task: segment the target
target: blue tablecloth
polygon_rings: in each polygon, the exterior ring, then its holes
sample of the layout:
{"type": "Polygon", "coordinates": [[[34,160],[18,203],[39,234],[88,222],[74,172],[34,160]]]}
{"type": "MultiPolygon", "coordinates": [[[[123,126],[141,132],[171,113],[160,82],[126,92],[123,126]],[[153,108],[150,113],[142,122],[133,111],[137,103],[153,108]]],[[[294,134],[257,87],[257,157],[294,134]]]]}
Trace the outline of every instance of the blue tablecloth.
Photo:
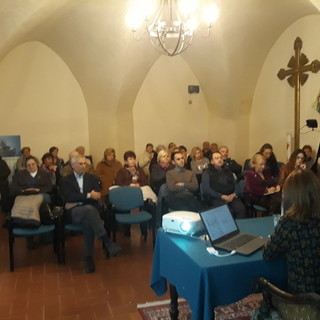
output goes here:
{"type": "MultiPolygon", "coordinates": [[[[183,297],[189,302],[192,313],[192,319],[196,320],[203,319],[213,319],[214,307],[236,302],[254,291],[253,279],[257,276],[263,276],[282,289],[286,289],[287,280],[287,271],[286,264],[284,259],[271,262],[265,262],[262,257],[262,249],[249,256],[236,255],[225,257],[217,257],[213,255],[209,255],[206,249],[208,242],[195,238],[167,233],[159,229],[157,235],[151,279],[151,287],[159,297],[167,291],[167,281],[176,287],[178,294],[183,297]]],[[[265,236],[269,235],[274,229],[272,217],[240,220],[237,221],[240,231],[265,236]]]]}

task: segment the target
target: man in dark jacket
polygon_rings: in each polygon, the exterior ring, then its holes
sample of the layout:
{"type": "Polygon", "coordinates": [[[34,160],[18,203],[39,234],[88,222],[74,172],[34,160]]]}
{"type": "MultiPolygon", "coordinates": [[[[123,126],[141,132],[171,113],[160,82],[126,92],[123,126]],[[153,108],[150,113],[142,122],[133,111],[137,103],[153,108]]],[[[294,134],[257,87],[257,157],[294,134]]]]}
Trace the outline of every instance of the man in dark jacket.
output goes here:
{"type": "Polygon", "coordinates": [[[229,157],[229,151],[228,147],[224,146],[222,146],[219,148],[219,152],[221,153],[223,161],[224,161],[224,167],[228,168],[236,175],[237,179],[239,179],[241,178],[242,170],[242,166],[239,164],[234,160],[229,157]]]}
{"type": "Polygon", "coordinates": [[[8,212],[10,209],[9,193],[8,178],[11,172],[6,162],[0,157],[0,185],[1,203],[1,207],[4,212],[8,212]]]}
{"type": "Polygon", "coordinates": [[[202,190],[203,194],[207,196],[211,200],[213,205],[217,206],[227,204],[231,212],[236,219],[246,218],[246,214],[245,207],[242,202],[237,195],[235,178],[232,171],[224,166],[224,162],[222,156],[219,152],[214,152],[212,156],[211,162],[208,168],[203,172],[202,177],[202,190]]]}
{"type": "Polygon", "coordinates": [[[71,160],[71,166],[73,169],[73,173],[61,179],[60,184],[62,196],[65,202],[66,215],[70,222],[81,225],[83,229],[85,258],[85,273],[91,273],[95,271],[95,266],[93,256],[94,242],[95,238],[101,239],[104,243],[107,252],[110,256],[114,256],[121,251],[121,247],[109,239],[105,230],[103,221],[100,217],[99,210],[99,201],[101,197],[99,180],[97,176],[85,172],[86,164],[86,160],[84,156],[80,155],[75,155],[71,160]]]}

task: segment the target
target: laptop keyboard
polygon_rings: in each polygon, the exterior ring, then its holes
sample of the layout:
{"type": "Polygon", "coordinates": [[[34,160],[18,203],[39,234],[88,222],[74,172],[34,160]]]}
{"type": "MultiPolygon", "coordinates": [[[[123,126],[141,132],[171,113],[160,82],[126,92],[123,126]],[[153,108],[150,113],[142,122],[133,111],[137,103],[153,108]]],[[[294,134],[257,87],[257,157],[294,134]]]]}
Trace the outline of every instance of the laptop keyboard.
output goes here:
{"type": "Polygon", "coordinates": [[[240,235],[234,239],[226,240],[228,241],[223,242],[223,246],[227,249],[228,249],[232,250],[240,247],[246,243],[247,243],[250,241],[251,241],[256,238],[256,236],[248,234],[244,234],[240,235]]]}

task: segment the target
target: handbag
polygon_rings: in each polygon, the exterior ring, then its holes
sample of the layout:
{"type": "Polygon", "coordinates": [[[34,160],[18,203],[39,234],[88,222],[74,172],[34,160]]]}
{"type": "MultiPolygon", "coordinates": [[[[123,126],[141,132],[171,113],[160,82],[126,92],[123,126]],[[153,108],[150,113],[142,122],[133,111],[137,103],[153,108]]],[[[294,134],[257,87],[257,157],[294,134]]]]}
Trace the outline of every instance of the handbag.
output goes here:
{"type": "Polygon", "coordinates": [[[43,195],[41,194],[36,194],[34,195],[20,195],[16,197],[14,203],[13,207],[11,211],[11,219],[13,227],[26,228],[38,228],[40,225],[40,214],[39,212],[41,204],[44,200],[43,195]]]}

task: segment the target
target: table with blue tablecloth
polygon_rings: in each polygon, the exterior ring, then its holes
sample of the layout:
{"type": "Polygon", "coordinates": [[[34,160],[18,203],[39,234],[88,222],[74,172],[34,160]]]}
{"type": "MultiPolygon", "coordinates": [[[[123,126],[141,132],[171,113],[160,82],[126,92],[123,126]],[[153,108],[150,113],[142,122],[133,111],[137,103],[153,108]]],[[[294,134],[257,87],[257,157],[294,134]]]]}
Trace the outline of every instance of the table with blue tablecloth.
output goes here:
{"type": "MultiPolygon", "coordinates": [[[[235,255],[224,257],[217,257],[208,253],[206,248],[210,243],[197,237],[193,237],[163,232],[163,229],[158,229],[154,254],[151,281],[151,287],[159,297],[167,292],[167,281],[176,288],[178,294],[187,300],[191,308],[193,320],[213,320],[214,307],[236,302],[254,291],[254,279],[258,276],[263,276],[280,288],[286,289],[287,281],[287,270],[285,260],[281,259],[270,262],[263,261],[262,249],[249,256],[235,255]]],[[[274,230],[273,217],[268,217],[237,220],[240,231],[264,236],[268,236],[274,230]]],[[[220,250],[222,254],[227,252],[220,250]]]]}

